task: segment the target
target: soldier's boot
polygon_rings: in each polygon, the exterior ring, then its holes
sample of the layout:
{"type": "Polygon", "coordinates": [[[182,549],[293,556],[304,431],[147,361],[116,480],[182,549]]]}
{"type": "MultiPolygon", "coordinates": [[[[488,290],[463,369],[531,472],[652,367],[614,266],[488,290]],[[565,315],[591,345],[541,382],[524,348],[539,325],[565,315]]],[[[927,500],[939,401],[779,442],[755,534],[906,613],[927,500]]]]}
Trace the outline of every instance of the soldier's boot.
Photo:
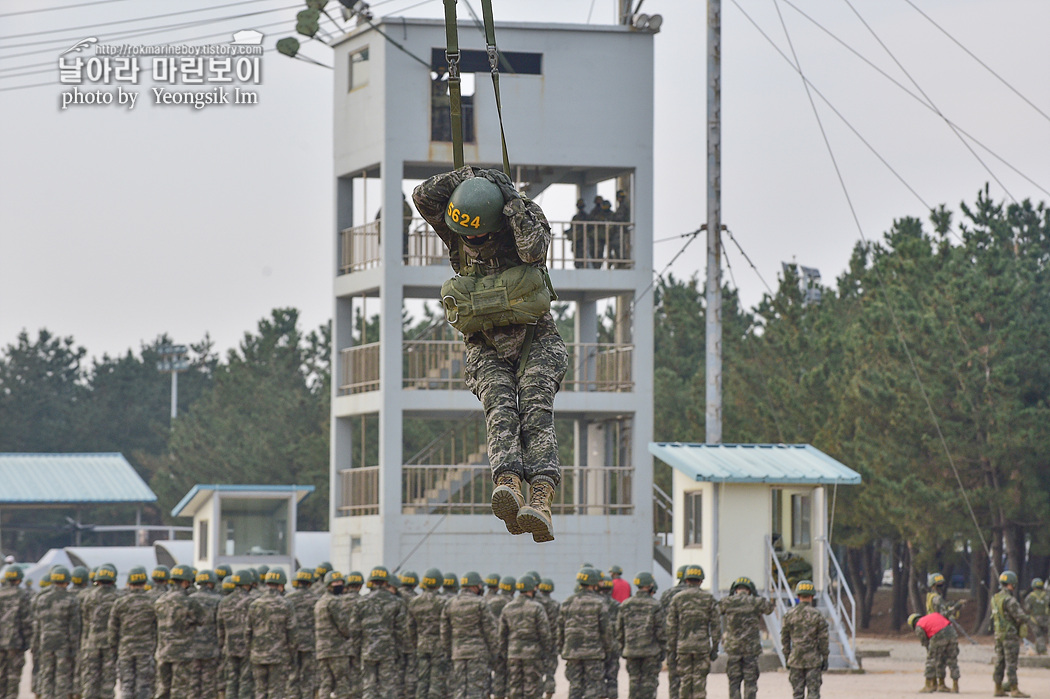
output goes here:
{"type": "Polygon", "coordinates": [[[953,693],[959,693],[959,680],[957,679],[953,679],[953,683],[951,691],[953,693]]]}
{"type": "Polygon", "coordinates": [[[999,697],[1003,697],[1008,696],[1001,682],[997,682],[995,685],[995,690],[992,696],[999,697]]]}
{"type": "Polygon", "coordinates": [[[936,684],[936,680],[931,678],[926,678],[924,687],[917,693],[932,693],[936,692],[937,685],[936,684]]]}
{"type": "Polygon", "coordinates": [[[553,699],[553,693],[548,692],[547,694],[546,692],[544,699],[553,699]]]}
{"type": "Polygon", "coordinates": [[[544,479],[536,482],[531,488],[529,504],[522,508],[518,515],[518,525],[522,530],[532,533],[534,542],[539,543],[553,541],[554,539],[551,509],[554,496],[554,486],[548,481],[544,479]]]}
{"type": "Polygon", "coordinates": [[[1008,696],[1013,697],[1030,697],[1030,695],[1020,691],[1017,684],[1011,686],[1011,690],[1008,696]]]}
{"type": "Polygon", "coordinates": [[[519,511],[526,504],[521,491],[521,478],[512,472],[504,472],[497,478],[496,485],[491,497],[491,507],[495,516],[502,520],[510,534],[517,535],[525,532],[518,523],[519,511]]]}
{"type": "Polygon", "coordinates": [[[952,690],[947,687],[946,684],[945,678],[938,678],[937,683],[937,691],[943,693],[951,693],[952,690]]]}

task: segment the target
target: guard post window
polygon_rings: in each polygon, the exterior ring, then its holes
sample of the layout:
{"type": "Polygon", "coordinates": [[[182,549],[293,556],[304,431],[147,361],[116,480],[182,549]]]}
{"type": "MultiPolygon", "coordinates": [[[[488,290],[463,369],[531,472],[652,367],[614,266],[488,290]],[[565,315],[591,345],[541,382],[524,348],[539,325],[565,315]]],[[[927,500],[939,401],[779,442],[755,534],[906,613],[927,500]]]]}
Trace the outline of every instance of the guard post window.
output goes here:
{"type": "Polygon", "coordinates": [[[791,496],[792,508],[792,547],[799,548],[807,548],[811,546],[811,496],[795,494],[791,496]]]}
{"type": "Polygon", "coordinates": [[[349,54],[349,78],[348,91],[352,91],[368,85],[370,75],[369,48],[367,46],[349,54]]]}
{"type": "Polygon", "coordinates": [[[702,543],[702,491],[684,492],[684,547],[700,547],[702,543]]]}

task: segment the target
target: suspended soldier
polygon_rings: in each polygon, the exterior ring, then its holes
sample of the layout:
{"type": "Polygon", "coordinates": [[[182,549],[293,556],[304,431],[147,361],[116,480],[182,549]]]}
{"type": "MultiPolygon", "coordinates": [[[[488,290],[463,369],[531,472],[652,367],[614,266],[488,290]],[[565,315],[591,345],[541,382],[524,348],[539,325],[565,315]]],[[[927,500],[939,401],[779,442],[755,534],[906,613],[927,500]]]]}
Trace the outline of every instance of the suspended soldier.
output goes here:
{"type": "Polygon", "coordinates": [[[823,672],[828,668],[829,642],[828,623],[814,605],[815,586],[810,580],[799,580],[794,590],[800,602],[784,615],[781,632],[781,643],[787,666],[794,699],[819,699],[823,672]]]}
{"type": "Polygon", "coordinates": [[[44,699],[67,699],[74,691],[74,673],[80,635],[80,615],[77,596],[67,590],[71,577],[68,569],[63,566],[55,566],[50,573],[50,590],[39,598],[38,615],[36,621],[37,647],[38,653],[34,655],[34,662],[40,661],[40,669],[35,692],[44,699]]]}
{"type": "Polygon", "coordinates": [[[367,581],[372,585],[372,592],[353,605],[353,618],[361,630],[361,648],[362,696],[366,699],[399,699],[402,691],[399,681],[402,649],[407,646],[407,604],[397,596],[395,585],[391,582],[394,578],[385,567],[377,566],[371,570],[367,581]]]}
{"type": "MultiPolygon", "coordinates": [[[[535,599],[543,605],[547,613],[552,633],[556,633],[559,624],[560,604],[550,596],[555,588],[553,581],[548,578],[542,578],[537,588],[538,592],[535,599]]],[[[555,676],[558,668],[559,652],[558,645],[555,643],[545,650],[544,659],[544,687],[545,699],[551,699],[556,689],[556,680],[555,676]]]]}
{"type": "Polygon", "coordinates": [[[666,622],[667,648],[669,664],[673,661],[680,679],[679,696],[683,699],[706,699],[706,682],[711,663],[717,658],[717,645],[720,632],[714,597],[700,588],[704,578],[704,570],[698,565],[689,565],[684,572],[685,589],[674,596],[668,606],[666,622]]]}
{"type": "Polygon", "coordinates": [[[315,626],[314,607],[318,599],[312,588],[314,573],[313,569],[300,568],[292,582],[293,589],[285,598],[293,607],[296,620],[296,649],[292,672],[297,679],[291,690],[291,696],[295,699],[313,699],[316,689],[317,669],[315,663],[315,626]]]}
{"type": "Polygon", "coordinates": [[[562,603],[559,615],[556,644],[565,660],[565,676],[569,683],[569,699],[601,699],[605,693],[604,670],[604,660],[612,650],[615,643],[607,609],[599,594],[600,573],[592,567],[585,567],[575,576],[580,589],[562,603]]]}
{"type": "Polygon", "coordinates": [[[113,698],[116,680],[116,648],[110,645],[108,632],[109,616],[118,596],[115,585],[117,574],[115,567],[109,564],[104,564],[96,569],[94,579],[95,587],[79,595],[83,644],[79,656],[80,662],[78,668],[82,697],[86,699],[113,698]]]}
{"type": "Polygon", "coordinates": [[[718,609],[723,621],[723,648],[727,656],[727,672],[730,699],[741,699],[741,684],[743,684],[743,699],[755,699],[757,695],[757,685],[759,674],[758,660],[761,654],[760,617],[773,613],[775,606],[774,601],[759,597],[753,580],[740,576],[731,586],[730,595],[719,600],[718,609]]]}
{"type": "Polygon", "coordinates": [[[20,682],[25,662],[25,653],[30,648],[32,637],[32,622],[30,614],[30,598],[20,586],[23,578],[22,569],[16,565],[10,564],[4,568],[0,585],[0,699],[18,699],[20,682]]]}
{"type": "Polygon", "coordinates": [[[319,696],[324,698],[347,699],[351,696],[350,673],[351,662],[355,662],[359,650],[354,647],[354,640],[360,641],[359,631],[355,637],[351,630],[351,618],[341,600],[344,584],[343,576],[340,572],[332,570],[325,573],[322,581],[325,591],[315,603],[313,610],[316,665],[319,677],[318,682],[319,696]]]}
{"type": "Polygon", "coordinates": [[[470,571],[461,580],[461,591],[447,602],[441,614],[441,643],[451,651],[451,669],[448,680],[448,694],[455,699],[487,699],[490,695],[490,673],[498,645],[496,620],[482,596],[482,580],[480,574],[470,571]]]}
{"type": "Polygon", "coordinates": [[[1042,655],[1047,654],[1047,643],[1050,632],[1050,600],[1044,586],[1044,581],[1039,578],[1033,578],[1030,591],[1025,598],[1024,609],[1031,616],[1037,654],[1042,655]]]}
{"type": "Polygon", "coordinates": [[[928,652],[924,670],[925,685],[918,693],[931,693],[939,691],[937,675],[943,669],[946,655],[950,641],[956,640],[957,635],[949,619],[940,613],[935,612],[924,615],[916,614],[910,615],[907,622],[928,652]]]}
{"type": "Polygon", "coordinates": [[[155,673],[153,659],[157,642],[157,619],[153,603],[146,591],[147,573],[144,567],[138,566],[130,569],[128,575],[128,591],[115,602],[111,611],[107,629],[110,647],[117,650],[117,671],[123,699],[149,699],[153,695],[155,673]]]}
{"type": "MultiPolygon", "coordinates": [[[[514,599],[516,588],[516,579],[512,576],[504,576],[499,582],[499,594],[494,597],[486,598],[486,602],[498,626],[503,609],[514,599]]],[[[492,688],[493,695],[499,699],[506,696],[506,659],[498,645],[494,650],[492,688]]]]}
{"type": "Polygon", "coordinates": [[[634,580],[637,591],[620,605],[615,626],[615,633],[620,653],[625,659],[629,680],[629,699],[656,699],[660,670],[666,651],[666,636],[663,616],[658,601],[653,598],[656,588],[655,580],[650,572],[638,572],[634,580]]]}
{"type": "Polygon", "coordinates": [[[423,592],[408,602],[407,628],[408,644],[415,648],[416,670],[416,699],[446,699],[447,656],[448,650],[441,644],[441,613],[447,601],[438,593],[443,577],[440,570],[433,568],[426,571],[422,579],[423,592]]]}
{"type": "Polygon", "coordinates": [[[156,657],[156,680],[155,699],[187,699],[193,696],[193,666],[195,658],[196,628],[205,622],[205,611],[198,601],[190,598],[191,588],[195,578],[193,568],[185,565],[177,565],[171,569],[169,577],[171,589],[154,602],[158,631],[156,657]]]}
{"type": "MultiPolygon", "coordinates": [[[[926,600],[926,614],[937,613],[943,615],[951,623],[958,615],[960,607],[965,603],[964,598],[952,603],[947,600],[946,590],[947,586],[945,577],[939,573],[929,575],[928,582],[929,589],[926,600]]],[[[953,692],[958,694],[958,683],[961,675],[958,663],[959,652],[958,633],[949,634],[942,642],[945,644],[943,651],[939,651],[939,660],[936,677],[936,684],[939,691],[946,692],[945,676],[948,671],[953,681],[953,692]]]]}
{"type": "Polygon", "coordinates": [[[528,573],[515,584],[520,595],[505,606],[501,613],[498,632],[500,655],[504,660],[506,671],[504,683],[505,694],[493,694],[511,699],[540,699],[543,690],[544,650],[553,646],[551,629],[547,614],[542,605],[534,600],[537,581],[528,573]]]}
{"type": "Polygon", "coordinates": [[[995,696],[1028,697],[1029,695],[1020,691],[1017,676],[1018,659],[1022,636],[1021,627],[1032,622],[1014,595],[1018,580],[1015,572],[1007,570],[999,576],[1000,589],[992,598],[992,616],[994,624],[995,642],[993,680],[995,684],[995,696]]]}
{"type": "Polygon", "coordinates": [[[249,591],[254,578],[249,569],[240,569],[230,577],[235,586],[235,590],[221,600],[217,608],[216,621],[216,630],[219,643],[222,650],[222,671],[226,699],[251,699],[254,695],[246,632],[248,606],[252,600],[249,591]]]}
{"type": "Polygon", "coordinates": [[[288,578],[282,569],[267,570],[264,580],[267,589],[263,595],[252,601],[248,608],[248,616],[245,634],[248,647],[256,699],[284,699],[291,695],[291,684],[295,680],[292,670],[297,648],[295,611],[291,603],[282,595],[288,578]]]}
{"type": "Polygon", "coordinates": [[[199,603],[203,611],[203,621],[197,628],[197,639],[194,649],[195,657],[191,666],[191,686],[196,696],[209,697],[216,696],[219,689],[221,669],[221,647],[219,643],[217,624],[217,612],[222,596],[214,589],[218,579],[215,572],[205,569],[198,572],[195,578],[198,589],[189,596],[199,603]]]}
{"type": "Polygon", "coordinates": [[[450,262],[457,275],[443,286],[442,295],[448,321],[463,333],[466,343],[465,380],[469,389],[481,400],[485,414],[489,457],[495,486],[491,500],[492,510],[512,534],[531,533],[536,543],[554,540],[551,507],[561,476],[553,413],[553,400],[567,368],[567,351],[549,310],[552,288],[544,265],[551,239],[550,227],[540,207],[519,193],[503,172],[466,167],[431,178],[414,189],[416,207],[449,249],[450,262]],[[531,490],[527,505],[521,489],[524,480],[531,490]]]}

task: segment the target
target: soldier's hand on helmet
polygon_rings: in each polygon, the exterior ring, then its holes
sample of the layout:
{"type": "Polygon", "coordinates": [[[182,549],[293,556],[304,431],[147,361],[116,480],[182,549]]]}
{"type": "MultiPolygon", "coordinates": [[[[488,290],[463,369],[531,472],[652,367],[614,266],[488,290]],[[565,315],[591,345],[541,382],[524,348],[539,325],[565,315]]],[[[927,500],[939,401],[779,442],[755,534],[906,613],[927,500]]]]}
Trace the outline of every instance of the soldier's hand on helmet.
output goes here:
{"type": "Polygon", "coordinates": [[[490,169],[488,170],[478,170],[477,175],[485,178],[497,185],[504,197],[505,201],[509,202],[516,199],[520,199],[521,195],[507,175],[501,171],[490,169]]]}

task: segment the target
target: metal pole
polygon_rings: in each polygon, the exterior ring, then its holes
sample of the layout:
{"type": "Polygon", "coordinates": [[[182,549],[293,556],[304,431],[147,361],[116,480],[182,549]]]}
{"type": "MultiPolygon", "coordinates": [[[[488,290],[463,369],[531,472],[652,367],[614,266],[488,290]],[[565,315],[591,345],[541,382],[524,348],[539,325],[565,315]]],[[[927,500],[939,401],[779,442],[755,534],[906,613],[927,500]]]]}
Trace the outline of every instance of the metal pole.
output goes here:
{"type": "Polygon", "coordinates": [[[720,0],[708,0],[707,107],[707,261],[706,288],[706,395],[705,440],[707,444],[720,444],[722,440],[722,340],[721,313],[722,309],[720,260],[721,254],[720,238],[721,224],[720,196],[721,192],[720,169],[720,0]]]}
{"type": "Polygon", "coordinates": [[[171,372],[171,410],[170,414],[172,422],[177,418],[177,381],[178,371],[173,369],[171,372]]]}

